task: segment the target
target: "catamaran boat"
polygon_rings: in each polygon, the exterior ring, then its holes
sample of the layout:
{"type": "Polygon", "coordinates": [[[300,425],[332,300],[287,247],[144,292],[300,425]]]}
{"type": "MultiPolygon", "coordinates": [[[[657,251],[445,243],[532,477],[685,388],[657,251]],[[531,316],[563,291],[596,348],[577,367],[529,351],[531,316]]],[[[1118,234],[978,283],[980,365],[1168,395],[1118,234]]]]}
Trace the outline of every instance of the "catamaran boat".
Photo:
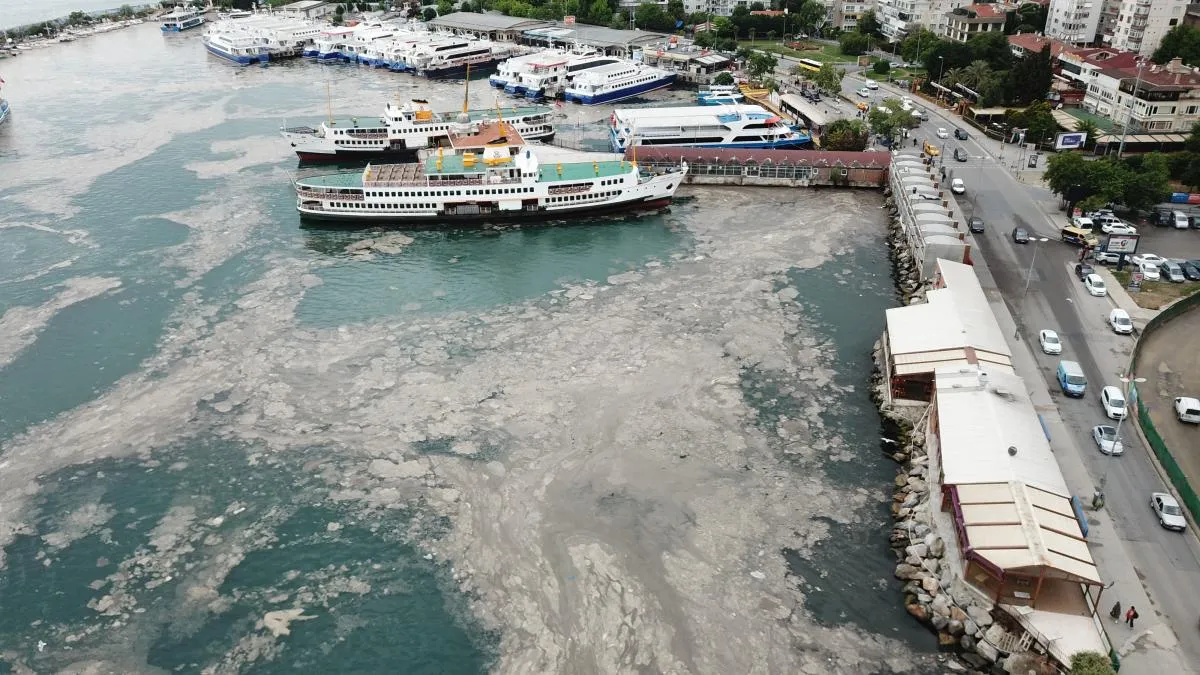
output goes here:
{"type": "Polygon", "coordinates": [[[306,49],[303,54],[306,57],[315,58],[322,61],[337,60],[341,58],[341,51],[345,44],[357,30],[355,27],[347,27],[342,26],[329,28],[322,30],[314,42],[313,47],[306,49]]]}
{"type": "Polygon", "coordinates": [[[616,109],[610,117],[610,138],[613,151],[622,152],[629,148],[632,138],[638,146],[690,146],[695,147],[780,149],[801,147],[811,141],[811,137],[791,127],[780,117],[758,105],[736,105],[719,107],[710,106],[616,109]]]}
{"type": "Polygon", "coordinates": [[[592,69],[576,77],[564,91],[564,99],[569,102],[573,101],[586,105],[592,105],[620,101],[672,85],[677,77],[675,73],[636,63],[610,65],[592,69]]]}
{"type": "Polygon", "coordinates": [[[715,105],[734,105],[741,104],[745,98],[744,94],[735,85],[712,85],[704,89],[699,90],[697,97],[697,103],[702,106],[715,105]]]}
{"type": "Polygon", "coordinates": [[[545,98],[554,98],[561,94],[576,77],[591,70],[617,64],[630,63],[619,58],[596,53],[582,54],[547,54],[543,59],[532,62],[530,71],[521,75],[521,85],[524,89],[526,97],[536,101],[545,98]]]}
{"type": "Polygon", "coordinates": [[[412,68],[417,74],[432,78],[460,76],[467,70],[468,66],[473,70],[480,71],[488,68],[511,55],[516,49],[515,45],[496,43],[489,40],[482,40],[459,38],[450,38],[420,45],[414,51],[411,62],[412,68]]]}
{"type": "Polygon", "coordinates": [[[366,53],[377,40],[385,40],[393,36],[395,29],[378,25],[374,25],[362,29],[351,35],[344,43],[340,51],[342,60],[353,63],[366,63],[366,53]]]}
{"type": "Polygon", "coordinates": [[[336,173],[296,179],[297,209],[303,218],[354,223],[391,223],[401,225],[484,223],[500,220],[573,219],[585,216],[624,211],[655,211],[667,207],[687,172],[687,164],[655,173],[644,170],[635,162],[607,153],[582,153],[541,159],[546,147],[531,147],[507,122],[496,120],[467,133],[450,135],[448,147],[430,151],[416,163],[369,165],[359,173],[336,173]]]}
{"type": "Polygon", "coordinates": [[[352,117],[337,119],[331,117],[316,128],[308,127],[282,128],[281,133],[291,144],[302,162],[343,162],[384,158],[411,157],[417,150],[436,146],[456,130],[473,129],[502,118],[507,126],[527,140],[552,140],[555,131],[551,121],[552,110],[544,106],[532,106],[471,110],[460,112],[432,112],[425,100],[416,99],[404,104],[388,102],[382,117],[352,117]]]}
{"type": "Polygon", "coordinates": [[[270,52],[267,39],[248,31],[216,30],[211,30],[202,37],[202,42],[209,53],[241,65],[270,62],[270,52]]]}
{"type": "Polygon", "coordinates": [[[393,72],[404,72],[413,70],[413,56],[419,46],[429,42],[433,38],[432,34],[422,31],[409,31],[403,35],[394,37],[383,49],[383,59],[387,68],[393,72]]]}
{"type": "Polygon", "coordinates": [[[160,17],[161,23],[161,31],[165,33],[170,32],[180,32],[198,27],[205,22],[204,14],[199,10],[188,8],[178,7],[169,13],[160,17]]]}

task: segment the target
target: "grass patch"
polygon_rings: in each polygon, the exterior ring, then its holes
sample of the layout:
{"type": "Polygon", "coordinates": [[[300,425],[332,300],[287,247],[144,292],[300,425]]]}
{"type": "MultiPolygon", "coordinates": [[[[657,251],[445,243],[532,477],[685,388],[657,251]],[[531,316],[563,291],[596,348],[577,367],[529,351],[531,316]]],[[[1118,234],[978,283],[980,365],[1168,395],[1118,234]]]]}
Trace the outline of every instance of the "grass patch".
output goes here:
{"type": "Polygon", "coordinates": [[[756,40],[752,42],[748,40],[740,40],[739,46],[791,57],[812,59],[825,63],[856,63],[857,57],[842,54],[839,45],[822,45],[815,43],[805,43],[809,47],[804,49],[793,49],[780,43],[763,40],[756,40]]]}
{"type": "MultiPolygon", "coordinates": [[[[1157,310],[1174,301],[1194,294],[1200,290],[1200,283],[1196,282],[1173,283],[1166,281],[1142,281],[1140,292],[1129,292],[1131,297],[1139,307],[1153,310],[1157,310]]],[[[1130,282],[1132,273],[1128,270],[1117,271],[1112,269],[1111,273],[1123,288],[1127,288],[1130,282]]]]}

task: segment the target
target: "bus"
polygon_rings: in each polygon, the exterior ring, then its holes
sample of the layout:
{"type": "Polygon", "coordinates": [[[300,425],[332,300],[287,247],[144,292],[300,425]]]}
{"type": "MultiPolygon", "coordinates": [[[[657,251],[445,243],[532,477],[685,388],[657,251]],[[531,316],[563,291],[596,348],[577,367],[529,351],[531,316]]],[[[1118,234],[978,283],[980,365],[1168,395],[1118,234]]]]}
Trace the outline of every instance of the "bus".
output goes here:
{"type": "Polygon", "coordinates": [[[811,59],[798,59],[798,68],[814,73],[819,72],[823,64],[819,61],[811,59]]]}

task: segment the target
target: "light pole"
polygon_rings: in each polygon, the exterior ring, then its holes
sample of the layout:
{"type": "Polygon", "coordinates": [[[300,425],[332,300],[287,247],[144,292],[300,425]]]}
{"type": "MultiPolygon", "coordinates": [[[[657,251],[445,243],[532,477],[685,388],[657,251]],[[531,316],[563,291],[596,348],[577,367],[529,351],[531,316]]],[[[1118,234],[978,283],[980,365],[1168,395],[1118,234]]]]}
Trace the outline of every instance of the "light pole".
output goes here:
{"type": "MultiPolygon", "coordinates": [[[[1118,420],[1114,435],[1114,451],[1121,438],[1120,433],[1123,422],[1130,414],[1129,390],[1132,383],[1145,383],[1147,378],[1123,377],[1118,378],[1124,384],[1123,398],[1125,406],[1124,413],[1118,420]]],[[[1114,452],[1110,451],[1105,459],[1103,472],[1097,487],[1096,493],[1093,497],[1093,504],[1095,508],[1102,508],[1104,503],[1104,493],[1108,472],[1114,452]]]]}
{"type": "Polygon", "coordinates": [[[1130,101],[1130,106],[1123,127],[1122,135],[1117,154],[1117,159],[1120,159],[1123,152],[1129,127],[1130,121],[1134,112],[1137,96],[1137,92],[1140,87],[1140,83],[1143,69],[1145,64],[1145,59],[1139,59],[1138,64],[1137,76],[1134,89],[1130,101]]]}
{"type": "MultiPolygon", "coordinates": [[[[1022,298],[1021,304],[1022,307],[1030,285],[1032,274],[1036,261],[1038,251],[1041,243],[1047,242],[1048,238],[1043,237],[1030,240],[1034,245],[1034,253],[1032,257],[1030,265],[1027,272],[1022,298]]],[[[1019,324],[1014,331],[1014,339],[1019,339],[1019,324]]]]}
{"type": "MultiPolygon", "coordinates": [[[[944,56],[938,56],[939,62],[939,71],[938,86],[943,87],[942,82],[944,74],[944,56]]],[[[942,89],[940,88],[938,90],[939,93],[938,96],[939,103],[942,99],[942,89]]]]}

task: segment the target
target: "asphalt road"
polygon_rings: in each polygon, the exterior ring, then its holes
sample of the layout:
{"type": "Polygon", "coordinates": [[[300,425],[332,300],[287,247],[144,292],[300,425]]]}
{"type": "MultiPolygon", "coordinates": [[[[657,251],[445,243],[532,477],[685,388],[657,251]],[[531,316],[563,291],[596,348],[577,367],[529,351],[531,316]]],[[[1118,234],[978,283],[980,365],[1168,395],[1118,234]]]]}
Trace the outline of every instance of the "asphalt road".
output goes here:
{"type": "MultiPolygon", "coordinates": [[[[1120,384],[1118,378],[1128,363],[1133,345],[1132,338],[1113,334],[1105,321],[1112,301],[1087,295],[1070,271],[1078,251],[1058,240],[1058,227],[1064,218],[1055,198],[1044,189],[1019,182],[997,161],[1002,151],[999,144],[964,126],[971,134],[969,141],[946,140],[947,149],[961,144],[972,157],[965,164],[946,157],[945,166],[968,184],[967,194],[957,198],[964,213],[984,218],[987,231],[972,238],[984,255],[1003,298],[1018,323],[1023,338],[1035,341],[1038,329],[1055,328],[1064,341],[1063,357],[1044,356],[1034,345],[1043,379],[1073,437],[1051,440],[1057,450],[1075,446],[1097,486],[1104,477],[1107,509],[1152,602],[1175,632],[1191,665],[1200,670],[1200,545],[1193,531],[1182,535],[1162,529],[1149,509],[1149,493],[1167,490],[1135,430],[1122,428],[1125,455],[1113,458],[1099,453],[1091,439],[1091,427],[1107,422],[1097,396],[1105,384],[1120,384]],[[1078,400],[1061,396],[1053,372],[1060,357],[1079,361],[1089,381],[1088,395],[1078,400]],[[1018,224],[1049,240],[1039,244],[1015,244],[1008,233],[1018,224]]],[[[937,126],[953,130],[954,120],[932,111],[932,118],[911,133],[934,140],[937,126]]],[[[847,75],[842,90],[853,100],[863,81],[847,75]]],[[[1171,240],[1188,236],[1200,241],[1200,231],[1171,233],[1171,240]]],[[[871,96],[876,101],[897,95],[882,88],[871,96]]],[[[1166,249],[1168,232],[1156,232],[1166,249]]],[[[1015,146],[1005,148],[1011,156],[1015,146]]]]}
{"type": "Polygon", "coordinates": [[[1186,424],[1179,422],[1173,409],[1173,399],[1178,396],[1200,397],[1200,311],[1191,311],[1170,322],[1163,328],[1146,338],[1142,348],[1138,374],[1148,380],[1141,388],[1142,398],[1158,431],[1193,486],[1200,486],[1200,425],[1186,424]]]}

